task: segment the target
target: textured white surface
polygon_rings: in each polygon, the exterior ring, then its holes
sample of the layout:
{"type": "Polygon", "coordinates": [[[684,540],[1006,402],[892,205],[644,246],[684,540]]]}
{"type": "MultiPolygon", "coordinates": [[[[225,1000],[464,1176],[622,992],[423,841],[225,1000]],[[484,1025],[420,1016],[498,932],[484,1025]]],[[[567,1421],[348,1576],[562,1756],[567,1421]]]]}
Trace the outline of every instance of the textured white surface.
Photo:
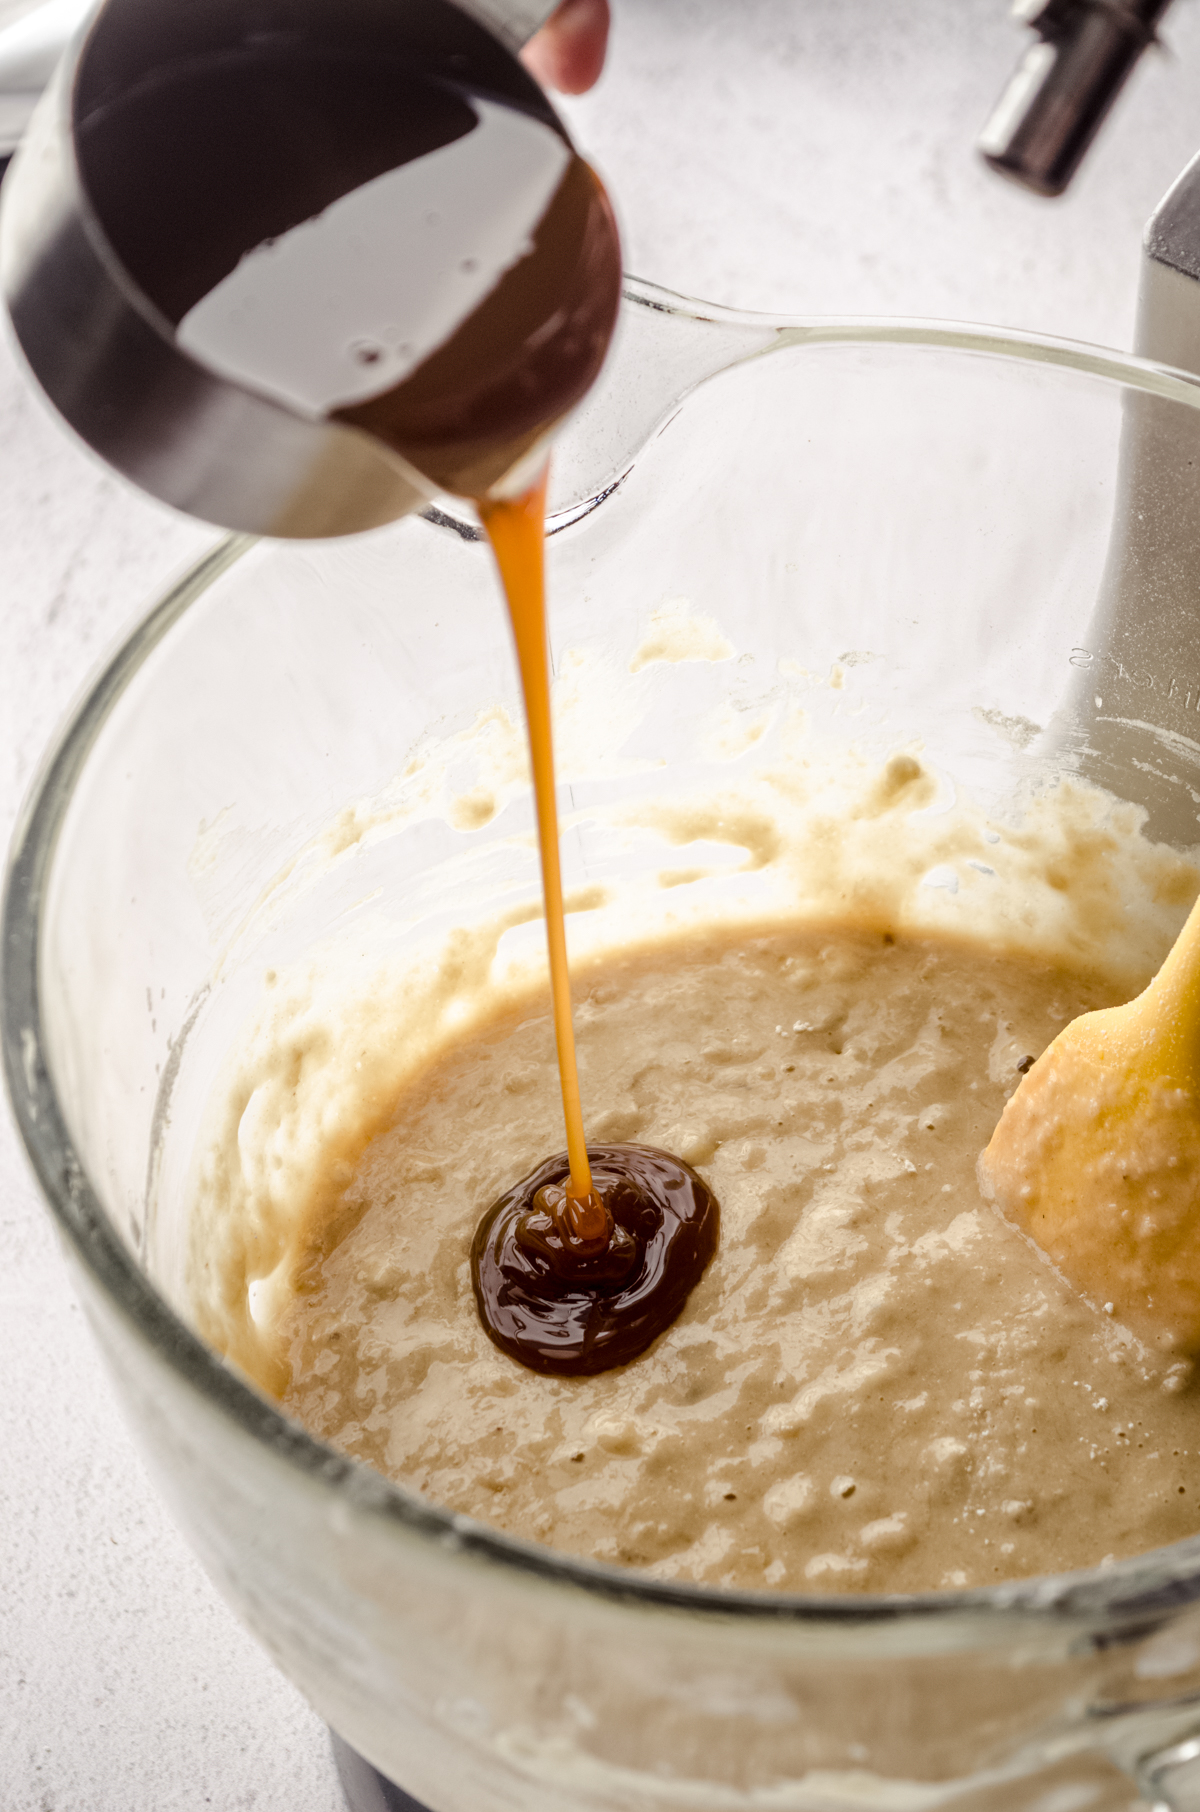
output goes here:
{"type": "MultiPolygon", "coordinates": [[[[1128,345],[1142,221],[1200,141],[1200,14],[1191,0],[1177,0],[1168,29],[1177,56],[1146,61],[1068,201],[1046,205],[1005,186],[977,166],[970,146],[1023,41],[996,0],[618,0],[611,66],[599,90],[565,109],[612,185],[626,226],[630,268],[665,285],[734,305],[811,313],[952,315],[1128,345]]],[[[218,1602],[146,1484],[67,1286],[48,1222],[6,1117],[0,1125],[0,1802],[7,1812],[187,1812],[207,1806],[263,1812],[334,1812],[340,1803],[321,1726],[218,1602]]],[[[5,835],[50,733],[106,647],[212,534],[143,501],[98,470],[30,397],[9,351],[0,349],[0,807],[5,835]]]]}

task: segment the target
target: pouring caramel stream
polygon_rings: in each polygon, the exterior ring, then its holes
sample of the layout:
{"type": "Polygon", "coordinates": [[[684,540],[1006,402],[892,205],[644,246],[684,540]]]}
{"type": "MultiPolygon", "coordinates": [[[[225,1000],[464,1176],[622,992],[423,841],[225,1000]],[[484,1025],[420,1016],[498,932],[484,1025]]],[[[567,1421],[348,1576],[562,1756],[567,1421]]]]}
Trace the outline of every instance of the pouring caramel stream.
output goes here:
{"type": "Polygon", "coordinates": [[[535,800],[556,1047],[567,1143],[566,1159],[549,1158],[500,1198],[480,1222],[472,1247],[472,1276],[480,1319],[493,1342],[530,1369],[580,1376],[629,1362],[675,1320],[715,1250],[720,1219],[716,1199],[698,1174],[670,1154],[642,1146],[586,1147],[578,1077],[564,918],[550,699],[544,551],[547,470],[536,484],[517,500],[476,500],[502,579],[517,656],[524,701],[535,800]]]}
{"type": "Polygon", "coordinates": [[[715,1205],[701,1180],[664,1154],[586,1146],[576,1061],[564,925],[550,710],[544,574],[545,476],[515,501],[491,497],[544,462],[544,445],[596,380],[611,338],[622,289],[619,235],[607,195],[529,74],[481,26],[445,0],[382,10],[368,0],[316,0],[302,9],[263,0],[251,21],[220,7],[165,8],[150,32],[137,0],[112,0],[80,69],[76,112],[80,181],[117,261],[177,350],[227,386],[307,421],[335,421],[378,444],[409,480],[409,498],[444,490],[477,502],[504,582],[524,693],[534,783],[556,1039],[567,1147],[511,1189],[482,1224],[496,1233],[475,1276],[480,1313],[491,1337],[516,1358],[545,1370],[594,1370],[630,1359],[674,1319],[716,1242],[715,1205]]]}
{"type": "Polygon", "coordinates": [[[603,1232],[604,1209],[594,1194],[584,1132],[575,1047],[564,918],[549,683],[548,642],[545,609],[544,526],[548,467],[534,486],[518,500],[480,501],[479,508],[503,585],[520,671],[533,781],[544,902],[554,1026],[570,1172],[569,1196],[577,1208],[579,1237],[595,1237],[603,1232]]]}

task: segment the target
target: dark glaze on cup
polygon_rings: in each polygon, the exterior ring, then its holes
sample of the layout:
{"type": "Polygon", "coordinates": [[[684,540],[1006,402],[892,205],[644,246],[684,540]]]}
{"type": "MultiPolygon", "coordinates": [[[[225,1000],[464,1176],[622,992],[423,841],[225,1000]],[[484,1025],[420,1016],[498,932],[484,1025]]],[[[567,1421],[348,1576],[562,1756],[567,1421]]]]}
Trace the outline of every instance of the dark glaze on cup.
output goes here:
{"type": "Polygon", "coordinates": [[[599,179],[583,160],[574,154],[551,202],[534,231],[531,252],[507,272],[496,287],[444,345],[434,351],[410,377],[388,392],[335,414],[390,444],[424,475],[444,489],[478,500],[579,402],[598,375],[615,323],[622,279],[619,244],[610,205],[599,179]]]}
{"type": "Polygon", "coordinates": [[[172,6],[161,0],[112,0],[81,61],[76,102],[78,164],[85,193],[111,246],[162,328],[197,362],[308,417],[347,421],[396,450],[432,487],[479,499],[543,440],[591,386],[605,355],[619,304],[621,265],[616,225],[602,185],[575,152],[548,100],[518,62],[466,14],[444,0],[220,0],[172,6]]]}
{"type": "Polygon", "coordinates": [[[563,1187],[569,1171],[565,1152],[547,1160],[502,1197],[481,1220],[472,1246],[472,1277],[482,1325],[499,1348],[530,1369],[567,1376],[592,1375],[635,1359],[677,1318],[717,1247],[720,1209],[709,1187],[686,1163],[655,1148],[636,1145],[588,1146],[594,1189],[606,1222],[598,1224],[597,1204],[571,1203],[563,1187]]]}

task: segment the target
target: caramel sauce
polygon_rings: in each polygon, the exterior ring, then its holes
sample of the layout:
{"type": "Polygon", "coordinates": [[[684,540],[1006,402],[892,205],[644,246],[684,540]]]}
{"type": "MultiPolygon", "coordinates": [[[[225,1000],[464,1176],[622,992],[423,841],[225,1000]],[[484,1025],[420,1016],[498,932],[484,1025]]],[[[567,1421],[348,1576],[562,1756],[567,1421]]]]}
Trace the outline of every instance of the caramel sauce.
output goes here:
{"type": "Polygon", "coordinates": [[[674,1321],[716,1249],[720,1221],[716,1198],[691,1167],[656,1148],[628,1144],[590,1148],[595,1195],[603,1204],[609,1230],[593,1240],[573,1233],[565,1182],[566,1154],[548,1159],[499,1200],[479,1224],[472,1248],[472,1276],[481,1321],[498,1347],[531,1369],[571,1376],[594,1374],[634,1360],[674,1321]]]}
{"type": "Polygon", "coordinates": [[[621,272],[619,242],[609,200],[597,176],[581,158],[573,155],[546,212],[535,228],[530,252],[512,267],[466,321],[413,374],[392,391],[336,414],[383,440],[441,488],[478,500],[508,472],[516,460],[531,452],[584,395],[599,373],[612,333],[620,298],[621,272]]]}
{"type": "Polygon", "coordinates": [[[624,1362],[673,1319],[713,1249],[717,1209],[697,1177],[660,1154],[603,1148],[603,1184],[594,1188],[579,1099],[563,916],[551,730],[543,567],[545,475],[515,502],[494,498],[535,466],[554,429],[598,376],[614,327],[622,283],[619,238],[609,201],[537,85],[482,27],[444,0],[255,0],[205,0],[203,7],[147,7],[143,0],[109,0],[82,56],[74,106],[80,181],[109,243],[160,329],[209,370],[309,418],[339,419],[382,443],[425,483],[476,501],[501,569],[516,644],[529,731],[567,1151],[510,1194],[522,1231],[476,1274],[481,1316],[493,1339],[526,1363],[574,1372],[624,1362]],[[570,1332],[516,1334],[518,1297],[531,1321],[570,1332]]]}
{"type": "Polygon", "coordinates": [[[635,1145],[587,1148],[578,1080],[563,906],[552,730],[545,600],[544,528],[546,473],[536,485],[518,501],[479,501],[507,601],[524,698],[538,831],[554,1025],[568,1151],[547,1160],[500,1199],[482,1219],[472,1246],[472,1275],[478,1311],[487,1333],[503,1351],[533,1369],[579,1376],[630,1362],[674,1321],[715,1250],[720,1216],[715,1198],[694,1170],[662,1151],[635,1145]]]}
{"type": "Polygon", "coordinates": [[[567,1141],[570,1195],[577,1207],[573,1212],[584,1217],[590,1236],[603,1225],[591,1203],[592,1183],[585,1141],[577,1069],[565,931],[550,701],[548,643],[545,612],[544,535],[546,473],[537,484],[517,502],[480,500],[480,514],[492,546],[504,590],[516,650],[524,703],[533,782],[547,939],[554,1027],[567,1141]]]}

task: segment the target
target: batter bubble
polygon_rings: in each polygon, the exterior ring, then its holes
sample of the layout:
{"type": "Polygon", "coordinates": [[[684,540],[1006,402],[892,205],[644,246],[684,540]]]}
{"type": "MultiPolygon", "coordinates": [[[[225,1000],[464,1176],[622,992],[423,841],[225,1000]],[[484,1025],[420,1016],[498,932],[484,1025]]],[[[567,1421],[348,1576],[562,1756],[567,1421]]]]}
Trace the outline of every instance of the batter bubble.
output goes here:
{"type": "Polygon", "coordinates": [[[565,1189],[570,1167],[565,1151],[543,1162],[497,1202],[480,1221],[472,1246],[472,1279],[481,1323],[497,1347],[532,1370],[568,1376],[592,1375],[625,1364],[639,1355],[676,1319],[717,1248],[720,1209],[711,1190],[688,1164],[652,1146],[624,1144],[588,1146],[594,1191],[587,1202],[575,1201],[565,1189]]]}

